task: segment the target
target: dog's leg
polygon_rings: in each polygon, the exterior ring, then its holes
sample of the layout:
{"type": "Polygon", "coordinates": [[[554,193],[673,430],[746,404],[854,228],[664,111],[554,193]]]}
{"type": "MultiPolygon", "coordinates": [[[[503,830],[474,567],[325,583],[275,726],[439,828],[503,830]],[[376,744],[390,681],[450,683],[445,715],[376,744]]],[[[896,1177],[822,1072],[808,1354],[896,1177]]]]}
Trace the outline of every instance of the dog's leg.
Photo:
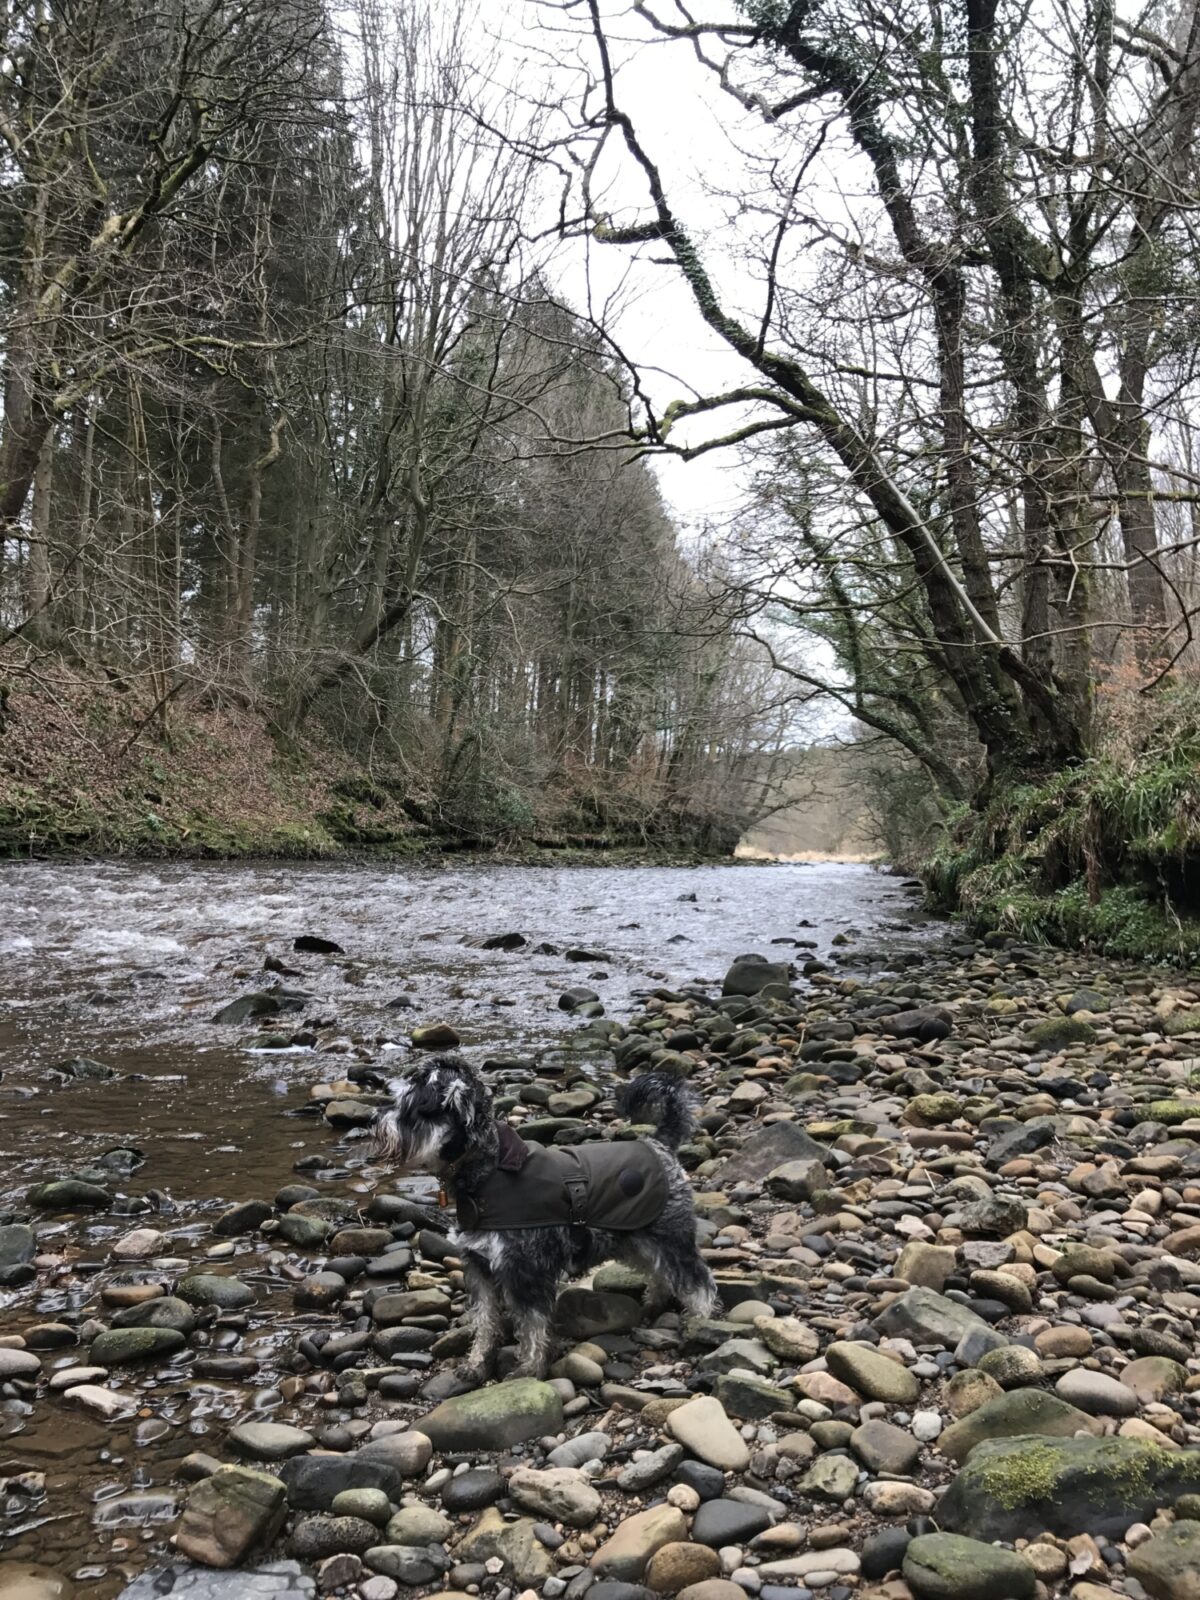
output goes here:
{"type": "Polygon", "coordinates": [[[552,1344],[551,1330],[553,1307],[551,1303],[526,1306],[514,1312],[518,1344],[517,1348],[518,1362],[509,1376],[545,1378],[549,1364],[552,1344]]]}
{"type": "Polygon", "coordinates": [[[500,1298],[496,1285],[486,1264],[468,1255],[464,1261],[464,1279],[475,1329],[473,1342],[465,1365],[458,1374],[465,1380],[478,1385],[486,1383],[494,1376],[497,1354],[504,1338],[504,1317],[500,1298]]]}
{"type": "Polygon", "coordinates": [[[651,1321],[664,1311],[672,1298],[678,1301],[685,1313],[696,1318],[710,1316],[717,1302],[717,1288],[711,1272],[701,1257],[693,1241],[683,1242],[673,1235],[667,1238],[639,1238],[631,1243],[639,1263],[649,1271],[650,1281],[644,1301],[646,1321],[651,1321]]]}

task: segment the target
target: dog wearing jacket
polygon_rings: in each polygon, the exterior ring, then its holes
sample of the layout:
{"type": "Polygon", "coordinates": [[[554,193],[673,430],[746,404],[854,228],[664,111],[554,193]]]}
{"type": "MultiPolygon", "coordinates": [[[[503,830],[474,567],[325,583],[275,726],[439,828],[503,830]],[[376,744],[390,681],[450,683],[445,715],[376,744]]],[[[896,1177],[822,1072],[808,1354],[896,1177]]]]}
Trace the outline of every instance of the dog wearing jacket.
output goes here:
{"type": "Polygon", "coordinates": [[[653,1120],[655,1137],[557,1148],[525,1143],[511,1126],[497,1121],[490,1092],[476,1068],[457,1056],[432,1057],[389,1085],[394,1103],[375,1120],[372,1153],[400,1169],[432,1171],[455,1204],[457,1222],[449,1238],[462,1260],[474,1338],[463,1377],[477,1385],[493,1377],[508,1318],[516,1335],[519,1361],[512,1375],[544,1377],[551,1357],[553,1315],[560,1281],[584,1274],[609,1259],[619,1259],[650,1274],[646,1318],[658,1316],[673,1297],[689,1314],[708,1315],[716,1302],[716,1285],[697,1248],[692,1189],[674,1153],[692,1128],[693,1102],[681,1080],[652,1071],[632,1080],[618,1096],[617,1113],[633,1120],[653,1120]]]}

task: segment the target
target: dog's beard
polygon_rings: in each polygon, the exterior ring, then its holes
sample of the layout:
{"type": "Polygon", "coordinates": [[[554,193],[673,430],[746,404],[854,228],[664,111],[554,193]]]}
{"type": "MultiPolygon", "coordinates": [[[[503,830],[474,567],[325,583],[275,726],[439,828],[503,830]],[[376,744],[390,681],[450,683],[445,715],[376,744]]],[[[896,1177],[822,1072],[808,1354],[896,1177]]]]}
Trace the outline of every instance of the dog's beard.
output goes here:
{"type": "Polygon", "coordinates": [[[441,1165],[441,1151],[452,1136],[453,1126],[448,1120],[423,1118],[415,1122],[406,1120],[399,1111],[385,1112],[378,1120],[373,1134],[372,1153],[376,1160],[386,1161],[403,1170],[414,1169],[433,1170],[441,1165]]]}

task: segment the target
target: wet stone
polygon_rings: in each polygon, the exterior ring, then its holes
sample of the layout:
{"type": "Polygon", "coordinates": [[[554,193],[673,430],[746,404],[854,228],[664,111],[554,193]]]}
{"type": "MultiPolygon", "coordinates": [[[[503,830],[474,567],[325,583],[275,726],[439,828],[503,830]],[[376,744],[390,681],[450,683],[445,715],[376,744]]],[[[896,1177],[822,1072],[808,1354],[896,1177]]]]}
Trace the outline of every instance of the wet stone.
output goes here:
{"type": "Polygon", "coordinates": [[[36,1237],[32,1228],[23,1224],[9,1224],[0,1227],[0,1267],[18,1266],[31,1261],[36,1253],[36,1237]]]}
{"type": "Polygon", "coordinates": [[[315,1515],[299,1520],[291,1532],[289,1541],[292,1553],[297,1557],[309,1560],[345,1553],[362,1555],[378,1541],[378,1529],[371,1523],[363,1519],[349,1516],[315,1515]]]}
{"type": "Polygon", "coordinates": [[[208,1567],[229,1568],[242,1564],[251,1553],[266,1548],[281,1528],[285,1512],[285,1489],[278,1480],[262,1472],[244,1468],[225,1467],[196,1484],[189,1493],[175,1538],[179,1552],[208,1567]]]}
{"type": "Polygon", "coordinates": [[[13,1378],[24,1379],[34,1379],[40,1374],[42,1366],[41,1360],[34,1352],[21,1349],[0,1347],[0,1383],[13,1378]]]}
{"type": "Polygon", "coordinates": [[[311,1449],[314,1442],[312,1435],[303,1430],[280,1423],[248,1422],[233,1428],[228,1437],[231,1448],[241,1457],[264,1461],[279,1461],[311,1449]]]}
{"type": "Polygon", "coordinates": [[[294,1562],[273,1561],[231,1572],[217,1572],[182,1564],[150,1569],[121,1591],[117,1600],[219,1600],[310,1600],[316,1593],[315,1581],[294,1562]]]}
{"type": "Polygon", "coordinates": [[[74,1583],[67,1577],[42,1564],[22,1561],[0,1562],[0,1600],[74,1600],[76,1589],[74,1583]]]}
{"type": "Polygon", "coordinates": [[[744,1543],[769,1526],[772,1520],[771,1513],[761,1506],[724,1499],[713,1499],[703,1503],[694,1515],[691,1537],[698,1542],[716,1548],[727,1545],[744,1543]]]}
{"type": "Polygon", "coordinates": [[[92,1342],[90,1354],[93,1363],[105,1367],[166,1358],[184,1348],[186,1342],[183,1334],[173,1328],[155,1327],[133,1327],[111,1330],[101,1334],[92,1342]]]}
{"type": "Polygon", "coordinates": [[[200,1306],[215,1306],[223,1310],[239,1309],[253,1304],[256,1298],[254,1291],[236,1277],[210,1273],[196,1273],[183,1278],[178,1285],[176,1292],[179,1298],[190,1304],[200,1306]]]}

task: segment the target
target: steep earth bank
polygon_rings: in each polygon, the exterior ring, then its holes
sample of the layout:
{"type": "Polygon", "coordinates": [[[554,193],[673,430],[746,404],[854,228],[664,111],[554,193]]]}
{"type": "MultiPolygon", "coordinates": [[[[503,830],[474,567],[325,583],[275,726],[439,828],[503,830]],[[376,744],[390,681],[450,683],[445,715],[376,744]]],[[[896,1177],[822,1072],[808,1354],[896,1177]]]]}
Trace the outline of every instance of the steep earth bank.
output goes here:
{"type": "Polygon", "coordinates": [[[223,699],[168,712],[166,729],[146,696],[116,680],[102,687],[60,668],[49,686],[0,685],[0,858],[83,854],[165,858],[416,859],[464,850],[546,859],[628,854],[696,859],[730,855],[745,819],[719,804],[695,804],[647,778],[630,785],[582,769],[573,779],[548,770],[537,782],[519,781],[497,767],[474,770],[468,762],[453,791],[434,777],[439,763],[421,754],[402,764],[381,734],[360,759],[315,725],[296,737],[273,732],[264,714],[223,699]]]}

